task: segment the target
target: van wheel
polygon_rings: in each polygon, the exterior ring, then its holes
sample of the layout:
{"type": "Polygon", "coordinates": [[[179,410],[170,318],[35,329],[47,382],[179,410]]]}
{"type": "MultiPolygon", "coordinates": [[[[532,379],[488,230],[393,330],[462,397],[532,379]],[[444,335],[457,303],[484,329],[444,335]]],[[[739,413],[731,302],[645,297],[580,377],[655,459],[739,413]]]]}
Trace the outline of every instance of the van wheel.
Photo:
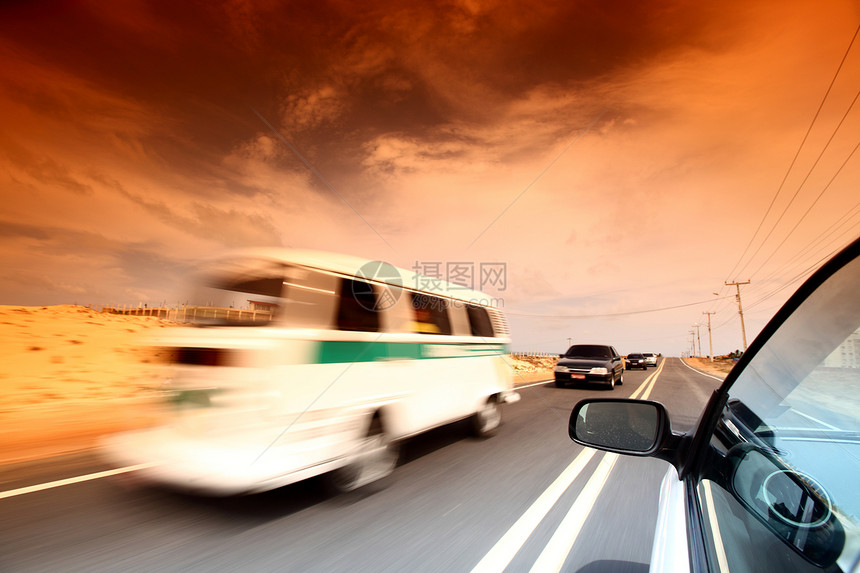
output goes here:
{"type": "Polygon", "coordinates": [[[350,463],[327,474],[325,479],[328,489],[333,493],[344,493],[353,491],[365,485],[383,478],[391,474],[396,466],[399,455],[399,444],[393,441],[385,432],[379,416],[374,416],[366,435],[361,441],[350,463]]]}
{"type": "Polygon", "coordinates": [[[495,434],[501,422],[501,408],[496,399],[491,397],[484,404],[472,417],[472,427],[473,433],[476,437],[483,438],[489,437],[495,434]]]}

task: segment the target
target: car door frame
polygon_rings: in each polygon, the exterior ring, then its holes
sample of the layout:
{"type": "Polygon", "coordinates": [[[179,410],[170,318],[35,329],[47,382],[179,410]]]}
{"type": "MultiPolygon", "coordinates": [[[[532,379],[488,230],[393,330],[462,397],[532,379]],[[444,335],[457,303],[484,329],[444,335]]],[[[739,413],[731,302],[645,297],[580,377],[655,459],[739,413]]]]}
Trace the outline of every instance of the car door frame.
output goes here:
{"type": "MultiPolygon", "coordinates": [[[[743,371],[785,323],[807,300],[820,287],[838,272],[860,256],[860,237],[826,262],[805,281],[768,322],[726,377],[724,381],[711,395],[697,422],[689,432],[682,434],[672,432],[663,406],[660,434],[649,451],[635,451],[603,447],[574,440],[579,443],[600,449],[624,454],[659,458],[669,462],[673,467],[669,469],[661,487],[661,501],[658,518],[658,526],[652,551],[652,570],[659,570],[660,564],[669,566],[669,570],[678,570],[670,565],[682,555],[670,539],[662,537],[660,527],[678,533],[683,529],[685,534],[689,569],[695,573],[710,570],[702,509],[698,495],[698,485],[705,474],[705,467],[711,439],[728,400],[730,389],[743,371]],[[681,513],[685,522],[684,529],[679,525],[681,513]]],[[[574,437],[574,419],[582,404],[596,401],[587,399],[577,404],[572,413],[569,432],[574,437]]],[[[629,399],[605,400],[635,402],[629,399]]]]}
{"type": "Polygon", "coordinates": [[[610,345],[609,347],[612,354],[611,358],[612,364],[612,376],[614,380],[619,380],[623,377],[624,367],[623,362],[623,358],[614,346],[610,345]]]}

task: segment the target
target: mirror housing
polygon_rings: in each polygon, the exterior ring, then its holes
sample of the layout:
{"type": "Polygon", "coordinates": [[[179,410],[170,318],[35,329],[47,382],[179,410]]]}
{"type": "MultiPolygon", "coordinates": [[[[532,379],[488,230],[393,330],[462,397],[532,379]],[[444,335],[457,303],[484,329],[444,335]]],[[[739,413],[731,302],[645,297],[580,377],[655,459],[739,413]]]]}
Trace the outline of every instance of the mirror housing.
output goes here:
{"type": "Polygon", "coordinates": [[[568,431],[571,439],[581,445],[606,451],[628,455],[655,457],[670,462],[680,471],[681,449],[685,444],[684,435],[673,434],[666,408],[659,402],[646,400],[597,398],[582,400],[576,404],[571,414],[568,431]]]}
{"type": "Polygon", "coordinates": [[[572,440],[580,444],[603,450],[632,455],[651,455],[659,446],[663,428],[668,421],[664,406],[656,402],[621,399],[594,399],[580,401],[574,408],[569,421],[569,434],[572,440]]]}

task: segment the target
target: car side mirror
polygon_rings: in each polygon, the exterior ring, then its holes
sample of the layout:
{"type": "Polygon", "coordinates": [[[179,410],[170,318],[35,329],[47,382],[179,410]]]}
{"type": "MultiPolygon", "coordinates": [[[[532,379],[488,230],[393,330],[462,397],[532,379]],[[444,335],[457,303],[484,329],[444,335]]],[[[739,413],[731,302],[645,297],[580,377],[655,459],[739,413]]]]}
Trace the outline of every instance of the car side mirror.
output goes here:
{"type": "Polygon", "coordinates": [[[573,409],[569,422],[569,436],[575,442],[585,446],[624,454],[645,456],[653,454],[661,445],[668,430],[668,416],[664,406],[658,402],[626,399],[588,399],[579,402],[573,409]]]}

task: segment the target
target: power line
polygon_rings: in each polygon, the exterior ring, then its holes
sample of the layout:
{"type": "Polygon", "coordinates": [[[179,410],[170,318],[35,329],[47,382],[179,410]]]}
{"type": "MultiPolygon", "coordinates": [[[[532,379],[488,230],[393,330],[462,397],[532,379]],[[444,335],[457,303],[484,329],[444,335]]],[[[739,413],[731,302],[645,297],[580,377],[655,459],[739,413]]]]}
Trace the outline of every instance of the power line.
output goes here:
{"type": "MultiPolygon", "coordinates": [[[[813,202],[809,206],[794,226],[768,257],[751,276],[753,276],[765,266],[793,233],[830,186],[860,146],[860,141],[849,154],[813,202]]],[[[792,202],[808,180],[811,174],[826,151],[847,116],[860,96],[859,90],[848,108],[815,161],[808,171],[806,175],[792,198],[792,202]]],[[[787,205],[776,224],[778,224],[788,209],[787,205]]],[[[745,268],[752,259],[743,267],[745,268]]]]}
{"type": "MultiPolygon", "coordinates": [[[[736,269],[746,255],[762,227],[794,166],[806,142],[840,73],[850,51],[860,31],[860,26],[858,26],[827,89],[811,122],[781,182],[757,228],[742,254],[729,273],[729,278],[733,275],[736,269]]],[[[753,260],[761,247],[767,240],[775,229],[776,223],[771,229],[767,236],[761,242],[759,247],[749,260],[753,260]]]]}
{"type": "MultiPolygon", "coordinates": [[[[836,247],[832,249],[776,288],[766,292],[752,303],[747,305],[747,310],[754,308],[778,294],[780,292],[806,278],[825,262],[856,238],[856,234],[853,234],[851,239],[844,241],[838,243],[836,247]]],[[[713,327],[715,331],[727,325],[733,320],[730,317],[713,327]]],[[[784,304],[784,300],[776,305],[776,311],[784,304]]],[[[852,229],[846,229],[840,236],[844,235],[852,229]]]]}
{"type": "Polygon", "coordinates": [[[752,308],[763,302],[789,286],[807,277],[819,267],[832,257],[838,252],[845,247],[846,243],[841,243],[839,246],[832,250],[797,274],[782,285],[751,304],[747,308],[752,308]]]}
{"type": "Polygon", "coordinates": [[[572,319],[602,318],[624,316],[665,311],[699,305],[708,303],[713,300],[711,299],[705,301],[701,301],[659,308],[622,312],[616,313],[569,315],[520,313],[516,312],[504,311],[507,316],[515,316],[527,318],[539,318],[572,319]]]}
{"type": "Polygon", "coordinates": [[[850,220],[860,214],[860,203],[857,203],[848,211],[843,214],[840,218],[824,231],[811,241],[789,261],[774,270],[761,281],[765,282],[780,274],[784,274],[792,264],[796,267],[803,265],[805,260],[811,256],[815,256],[822,249],[814,250],[834,235],[839,233],[837,239],[850,231],[859,224],[856,222],[840,232],[840,228],[848,224],[850,220]]]}

